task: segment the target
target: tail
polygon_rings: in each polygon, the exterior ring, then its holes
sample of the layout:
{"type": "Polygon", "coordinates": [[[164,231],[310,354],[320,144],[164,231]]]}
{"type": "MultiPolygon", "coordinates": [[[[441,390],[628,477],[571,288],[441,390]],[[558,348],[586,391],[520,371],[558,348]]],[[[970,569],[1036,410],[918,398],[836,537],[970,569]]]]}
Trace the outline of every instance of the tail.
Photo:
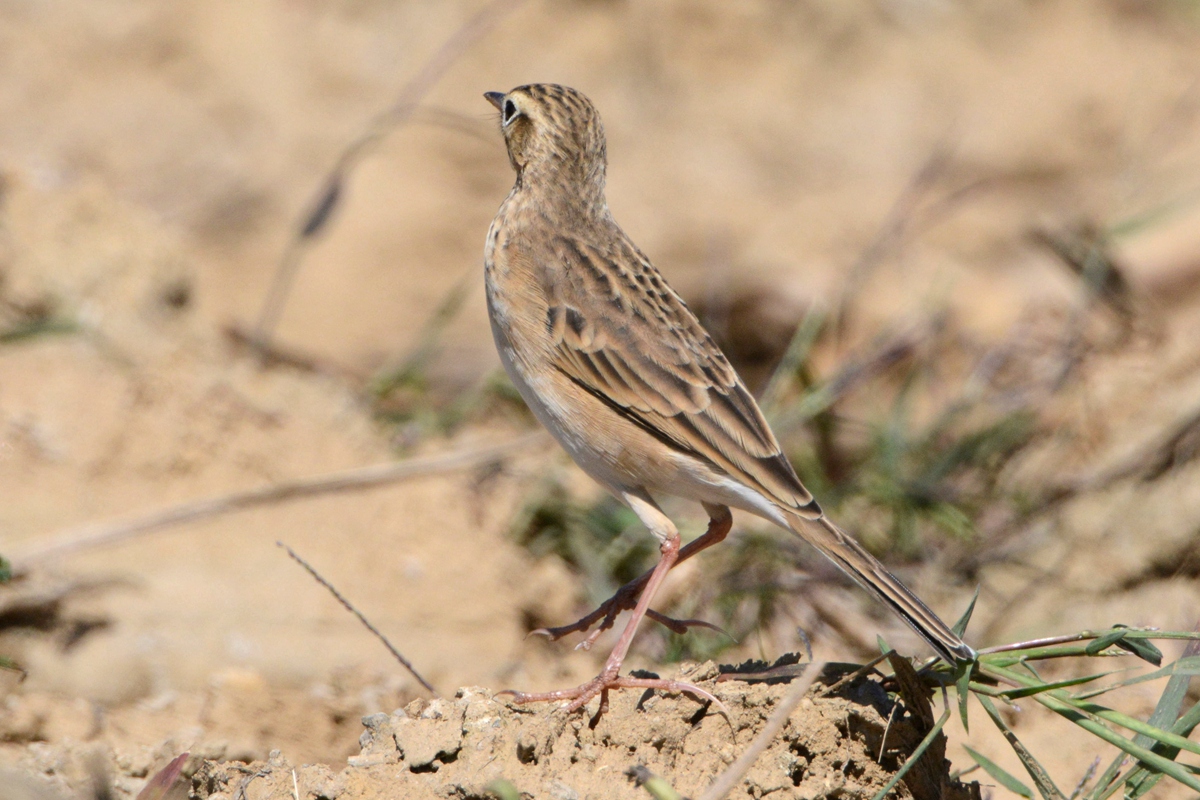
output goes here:
{"type": "Polygon", "coordinates": [[[939,656],[952,665],[958,661],[975,660],[977,654],[933,612],[852,537],[823,515],[815,520],[792,514],[788,516],[791,530],[806,541],[813,545],[858,583],[895,612],[937,652],[939,656]]]}

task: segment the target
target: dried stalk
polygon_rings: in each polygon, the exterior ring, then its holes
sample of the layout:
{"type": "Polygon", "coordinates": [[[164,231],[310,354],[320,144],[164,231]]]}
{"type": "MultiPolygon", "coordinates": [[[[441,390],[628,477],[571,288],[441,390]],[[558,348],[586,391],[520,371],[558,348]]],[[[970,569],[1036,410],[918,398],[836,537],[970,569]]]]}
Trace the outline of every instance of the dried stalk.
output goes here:
{"type": "Polygon", "coordinates": [[[383,643],[390,653],[428,692],[436,697],[439,695],[435,688],[421,675],[417,671],[410,661],[399,652],[385,635],[381,632],[327,580],[313,567],[290,547],[282,542],[277,540],[276,544],[287,552],[289,556],[301,566],[319,583],[330,592],[339,603],[356,617],[364,627],[383,643]]]}
{"type": "Polygon", "coordinates": [[[825,662],[809,662],[804,674],[795,684],[773,713],[756,738],[740,757],[708,787],[698,800],[723,800],[744,776],[766,749],[781,730],[812,684],[821,674],[825,666],[825,662]]]}
{"type": "Polygon", "coordinates": [[[296,227],[286,246],[252,332],[248,337],[253,346],[263,352],[269,351],[272,337],[299,268],[304,251],[329,222],[341,198],[346,178],[372,146],[392,130],[412,119],[420,102],[449,68],[472,46],[522,4],[525,0],[493,0],[462,26],[427,60],[419,71],[403,88],[393,105],[369,122],[358,136],[343,149],[333,167],[322,182],[320,190],[310,202],[301,224],[296,227]]]}
{"type": "Polygon", "coordinates": [[[50,536],[49,540],[12,559],[15,572],[24,571],[33,565],[98,547],[116,544],[169,527],[251,508],[300,498],[346,491],[358,491],[404,480],[467,469],[498,460],[545,440],[545,432],[538,431],[502,444],[467,448],[437,455],[363,467],[178,504],[126,519],[85,525],[50,536]]]}

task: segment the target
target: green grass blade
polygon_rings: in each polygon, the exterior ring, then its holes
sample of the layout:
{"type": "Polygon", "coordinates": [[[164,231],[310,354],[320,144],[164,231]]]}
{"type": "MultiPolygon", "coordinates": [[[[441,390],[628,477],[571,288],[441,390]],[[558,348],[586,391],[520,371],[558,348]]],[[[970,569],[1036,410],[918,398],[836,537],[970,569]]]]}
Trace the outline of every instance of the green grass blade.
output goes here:
{"type": "Polygon", "coordinates": [[[1114,672],[1107,672],[1049,683],[1043,683],[1017,689],[1003,690],[996,694],[1009,700],[1019,699],[1047,691],[1053,691],[1094,681],[1112,674],[1114,672]]]}
{"type": "Polygon", "coordinates": [[[683,800],[678,793],[666,780],[660,777],[654,776],[644,782],[641,786],[656,800],[683,800]]]}
{"type": "Polygon", "coordinates": [[[22,323],[0,332],[0,344],[6,344],[22,342],[41,336],[71,334],[79,332],[80,328],[78,324],[69,319],[45,318],[22,323]]]}
{"type": "Polygon", "coordinates": [[[1178,719],[1171,729],[1172,732],[1183,736],[1189,736],[1192,732],[1200,723],[1200,701],[1178,719]]]}
{"type": "Polygon", "coordinates": [[[643,788],[656,800],[684,800],[669,782],[653,773],[643,765],[639,764],[631,767],[625,771],[625,775],[632,780],[637,787],[643,788]]]}
{"type": "Polygon", "coordinates": [[[971,692],[981,696],[1000,697],[1005,690],[997,687],[983,684],[972,681],[969,685],[969,689],[971,692]]]}
{"type": "Polygon", "coordinates": [[[968,746],[964,745],[964,749],[990,776],[1010,791],[1022,797],[1032,800],[1033,794],[1032,790],[1015,777],[1001,767],[968,746]]]}
{"type": "Polygon", "coordinates": [[[968,664],[960,664],[959,668],[963,671],[956,683],[959,710],[965,733],[969,732],[968,715],[968,706],[970,681],[974,667],[974,663],[968,664]]]}
{"type": "MultiPolygon", "coordinates": [[[[1118,789],[1122,782],[1135,780],[1139,774],[1155,774],[1143,766],[1132,769],[1123,781],[1117,780],[1116,776],[1119,771],[1124,756],[1119,756],[1098,782],[1096,790],[1093,794],[1091,800],[1104,800],[1118,789]]],[[[1200,703],[1197,703],[1177,720],[1171,728],[1171,732],[1185,737],[1190,735],[1195,727],[1200,724],[1200,703]]],[[[1171,751],[1164,748],[1164,754],[1171,751]]]]}
{"type": "Polygon", "coordinates": [[[1161,651],[1154,645],[1150,641],[1142,639],[1132,639],[1124,637],[1116,642],[1116,646],[1121,648],[1156,666],[1161,666],[1163,655],[1161,651]]]}
{"type": "Polygon", "coordinates": [[[968,606],[962,615],[952,627],[952,631],[961,638],[964,636],[980,593],[980,588],[978,585],[968,606]]]}
{"type": "Polygon", "coordinates": [[[1079,642],[1068,644],[1033,648],[1026,650],[1007,652],[1000,654],[981,654],[981,662],[990,665],[1007,668],[1024,662],[1084,656],[1085,643],[1079,642]]]}
{"type": "Polygon", "coordinates": [[[1088,719],[1077,711],[1054,706],[1052,699],[1043,695],[1038,697],[1040,702],[1074,722],[1082,728],[1112,744],[1158,771],[1166,774],[1194,791],[1200,792],[1200,782],[1181,765],[1137,745],[1100,724],[1088,719]]]}
{"type": "MultiPolygon", "coordinates": [[[[1169,725],[1173,728],[1180,718],[1180,711],[1186,698],[1191,676],[1198,673],[1194,670],[1188,671],[1186,667],[1200,667],[1200,656],[1192,655],[1199,649],[1194,642],[1189,644],[1184,656],[1166,668],[1185,667],[1171,676],[1148,722],[1160,728],[1165,728],[1169,725]]],[[[1132,800],[1136,800],[1148,792],[1159,781],[1161,774],[1150,772],[1139,766],[1127,778],[1125,782],[1126,790],[1125,795],[1132,800]]],[[[1151,749],[1173,760],[1178,754],[1178,748],[1155,746],[1151,749]]],[[[1139,735],[1133,741],[1147,747],[1152,744],[1151,739],[1139,735]]],[[[1181,735],[1186,736],[1190,734],[1190,730],[1181,735]]]]}
{"type": "Polygon", "coordinates": [[[934,741],[950,717],[951,710],[948,706],[941,716],[912,753],[905,761],[884,787],[874,796],[871,800],[883,800],[887,795],[899,782],[934,741]]]}
{"type": "Polygon", "coordinates": [[[1166,667],[1127,680],[1122,682],[1090,691],[1072,695],[1075,700],[1085,700],[1122,688],[1170,676],[1183,678],[1186,686],[1186,679],[1200,674],[1200,656],[1189,656],[1181,658],[1166,667]]]}
{"type": "Polygon", "coordinates": [[[1106,800],[1122,783],[1118,779],[1122,766],[1128,759],[1128,755],[1124,753],[1119,753],[1098,780],[1089,800],[1106,800]]]}
{"type": "Polygon", "coordinates": [[[1137,800],[1152,789],[1162,777],[1162,773],[1151,772],[1140,767],[1131,772],[1124,782],[1126,788],[1124,797],[1130,800],[1137,800]]]}
{"type": "Polygon", "coordinates": [[[1054,783],[1045,769],[1019,740],[1003,720],[995,706],[989,698],[980,696],[979,701],[998,728],[1003,734],[1027,771],[1045,800],[1067,800],[1063,794],[1054,783]]]}
{"type": "MultiPolygon", "coordinates": [[[[1039,699],[1049,695],[1058,702],[1088,715],[1114,724],[1138,734],[1143,734],[1164,745],[1178,748],[1195,754],[1200,755],[1200,744],[1112,709],[1091,702],[1077,700],[1060,690],[1042,690],[1032,696],[1039,699]]],[[[1008,670],[997,670],[1003,677],[1030,687],[1037,686],[1030,679],[1018,673],[1008,670]]]]}
{"type": "Polygon", "coordinates": [[[1192,206],[1200,199],[1200,191],[1193,190],[1139,213],[1135,214],[1118,221],[1107,228],[1106,234],[1111,237],[1125,237],[1166,221],[1192,206]]]}
{"type": "MultiPolygon", "coordinates": [[[[1091,733],[1141,761],[1150,767],[1164,773],[1193,790],[1200,792],[1200,781],[1190,774],[1184,766],[1160,755],[1110,730],[1083,710],[1074,706],[1079,705],[1088,705],[1064,699],[1061,692],[1044,692],[1033,696],[1036,701],[1091,733]]],[[[1141,730],[1134,731],[1140,733],[1145,732],[1157,741],[1162,742],[1167,739],[1184,742],[1189,750],[1196,748],[1195,744],[1177,735],[1148,726],[1132,719],[1141,730]]],[[[1029,679],[1019,673],[991,668],[991,670],[1004,679],[1028,684],[1029,679]]],[[[1126,728],[1125,722],[1114,722],[1126,728]]]]}
{"type": "Polygon", "coordinates": [[[1124,628],[1126,640],[1173,640],[1196,641],[1200,640],[1200,632],[1194,631],[1165,631],[1149,628],[1124,628]]]}
{"type": "MultiPolygon", "coordinates": [[[[1086,642],[1113,633],[1109,631],[1084,631],[1073,635],[1051,637],[1019,643],[983,649],[981,653],[981,661],[1003,667],[1010,666],[1023,660],[1035,660],[1085,655],[1086,642]]],[[[1193,641],[1200,640],[1200,632],[1190,631],[1165,631],[1154,629],[1124,628],[1123,642],[1127,643],[1154,640],[1176,640],[1193,641]]]]}
{"type": "Polygon", "coordinates": [[[1085,647],[1085,654],[1091,656],[1097,655],[1106,649],[1125,637],[1126,633],[1125,629],[1116,629],[1109,631],[1093,640],[1085,647]]]}
{"type": "Polygon", "coordinates": [[[1081,711],[1139,734],[1143,734],[1158,743],[1200,755],[1200,744],[1161,728],[1141,721],[1117,711],[1088,702],[1079,702],[1057,697],[1061,700],[1081,711]]]}
{"type": "MultiPolygon", "coordinates": [[[[1186,687],[1189,677],[1200,675],[1200,655],[1194,655],[1183,657],[1165,667],[1143,676],[1141,680],[1152,680],[1159,677],[1172,677],[1173,680],[1168,682],[1168,688],[1175,684],[1180,684],[1186,687]],[[1174,678],[1179,678],[1183,680],[1176,682],[1174,678]]],[[[1174,721],[1182,704],[1182,695],[1180,695],[1180,701],[1169,721],[1174,721]]]]}
{"type": "Polygon", "coordinates": [[[1128,636],[1129,629],[1122,625],[1116,625],[1113,629],[1091,642],[1085,649],[1085,655],[1095,656],[1112,645],[1131,653],[1156,666],[1161,666],[1163,654],[1157,647],[1147,640],[1128,636]]]}
{"type": "Polygon", "coordinates": [[[512,783],[502,778],[493,781],[485,787],[486,791],[496,796],[500,800],[520,800],[520,793],[512,783]]]}

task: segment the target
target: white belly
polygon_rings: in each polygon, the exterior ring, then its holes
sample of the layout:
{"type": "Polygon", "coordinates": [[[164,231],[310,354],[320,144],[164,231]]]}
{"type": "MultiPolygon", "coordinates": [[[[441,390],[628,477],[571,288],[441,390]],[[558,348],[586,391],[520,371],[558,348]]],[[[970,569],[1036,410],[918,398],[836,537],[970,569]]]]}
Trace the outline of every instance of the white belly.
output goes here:
{"type": "Polygon", "coordinates": [[[553,402],[554,388],[550,386],[532,386],[525,369],[517,363],[519,358],[492,313],[492,331],[502,365],[517,390],[533,414],[586,473],[616,494],[633,487],[612,469],[608,462],[616,459],[620,453],[605,454],[598,451],[579,423],[578,418],[553,402]]]}

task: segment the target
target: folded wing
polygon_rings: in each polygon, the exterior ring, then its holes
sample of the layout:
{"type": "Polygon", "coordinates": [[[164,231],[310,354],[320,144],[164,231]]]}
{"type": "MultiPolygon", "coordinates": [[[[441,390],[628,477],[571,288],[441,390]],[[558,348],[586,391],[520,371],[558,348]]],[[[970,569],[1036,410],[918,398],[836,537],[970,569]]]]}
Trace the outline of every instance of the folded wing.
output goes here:
{"type": "Polygon", "coordinates": [[[566,237],[554,241],[560,279],[555,281],[546,323],[556,347],[556,368],[581,387],[671,447],[701,459],[788,508],[815,518],[821,512],[794,472],[754,400],[714,342],[680,298],[634,246],[621,236],[614,251],[601,251],[566,237]],[[595,308],[598,297],[610,303],[605,315],[587,314],[582,309],[595,308]]]}

